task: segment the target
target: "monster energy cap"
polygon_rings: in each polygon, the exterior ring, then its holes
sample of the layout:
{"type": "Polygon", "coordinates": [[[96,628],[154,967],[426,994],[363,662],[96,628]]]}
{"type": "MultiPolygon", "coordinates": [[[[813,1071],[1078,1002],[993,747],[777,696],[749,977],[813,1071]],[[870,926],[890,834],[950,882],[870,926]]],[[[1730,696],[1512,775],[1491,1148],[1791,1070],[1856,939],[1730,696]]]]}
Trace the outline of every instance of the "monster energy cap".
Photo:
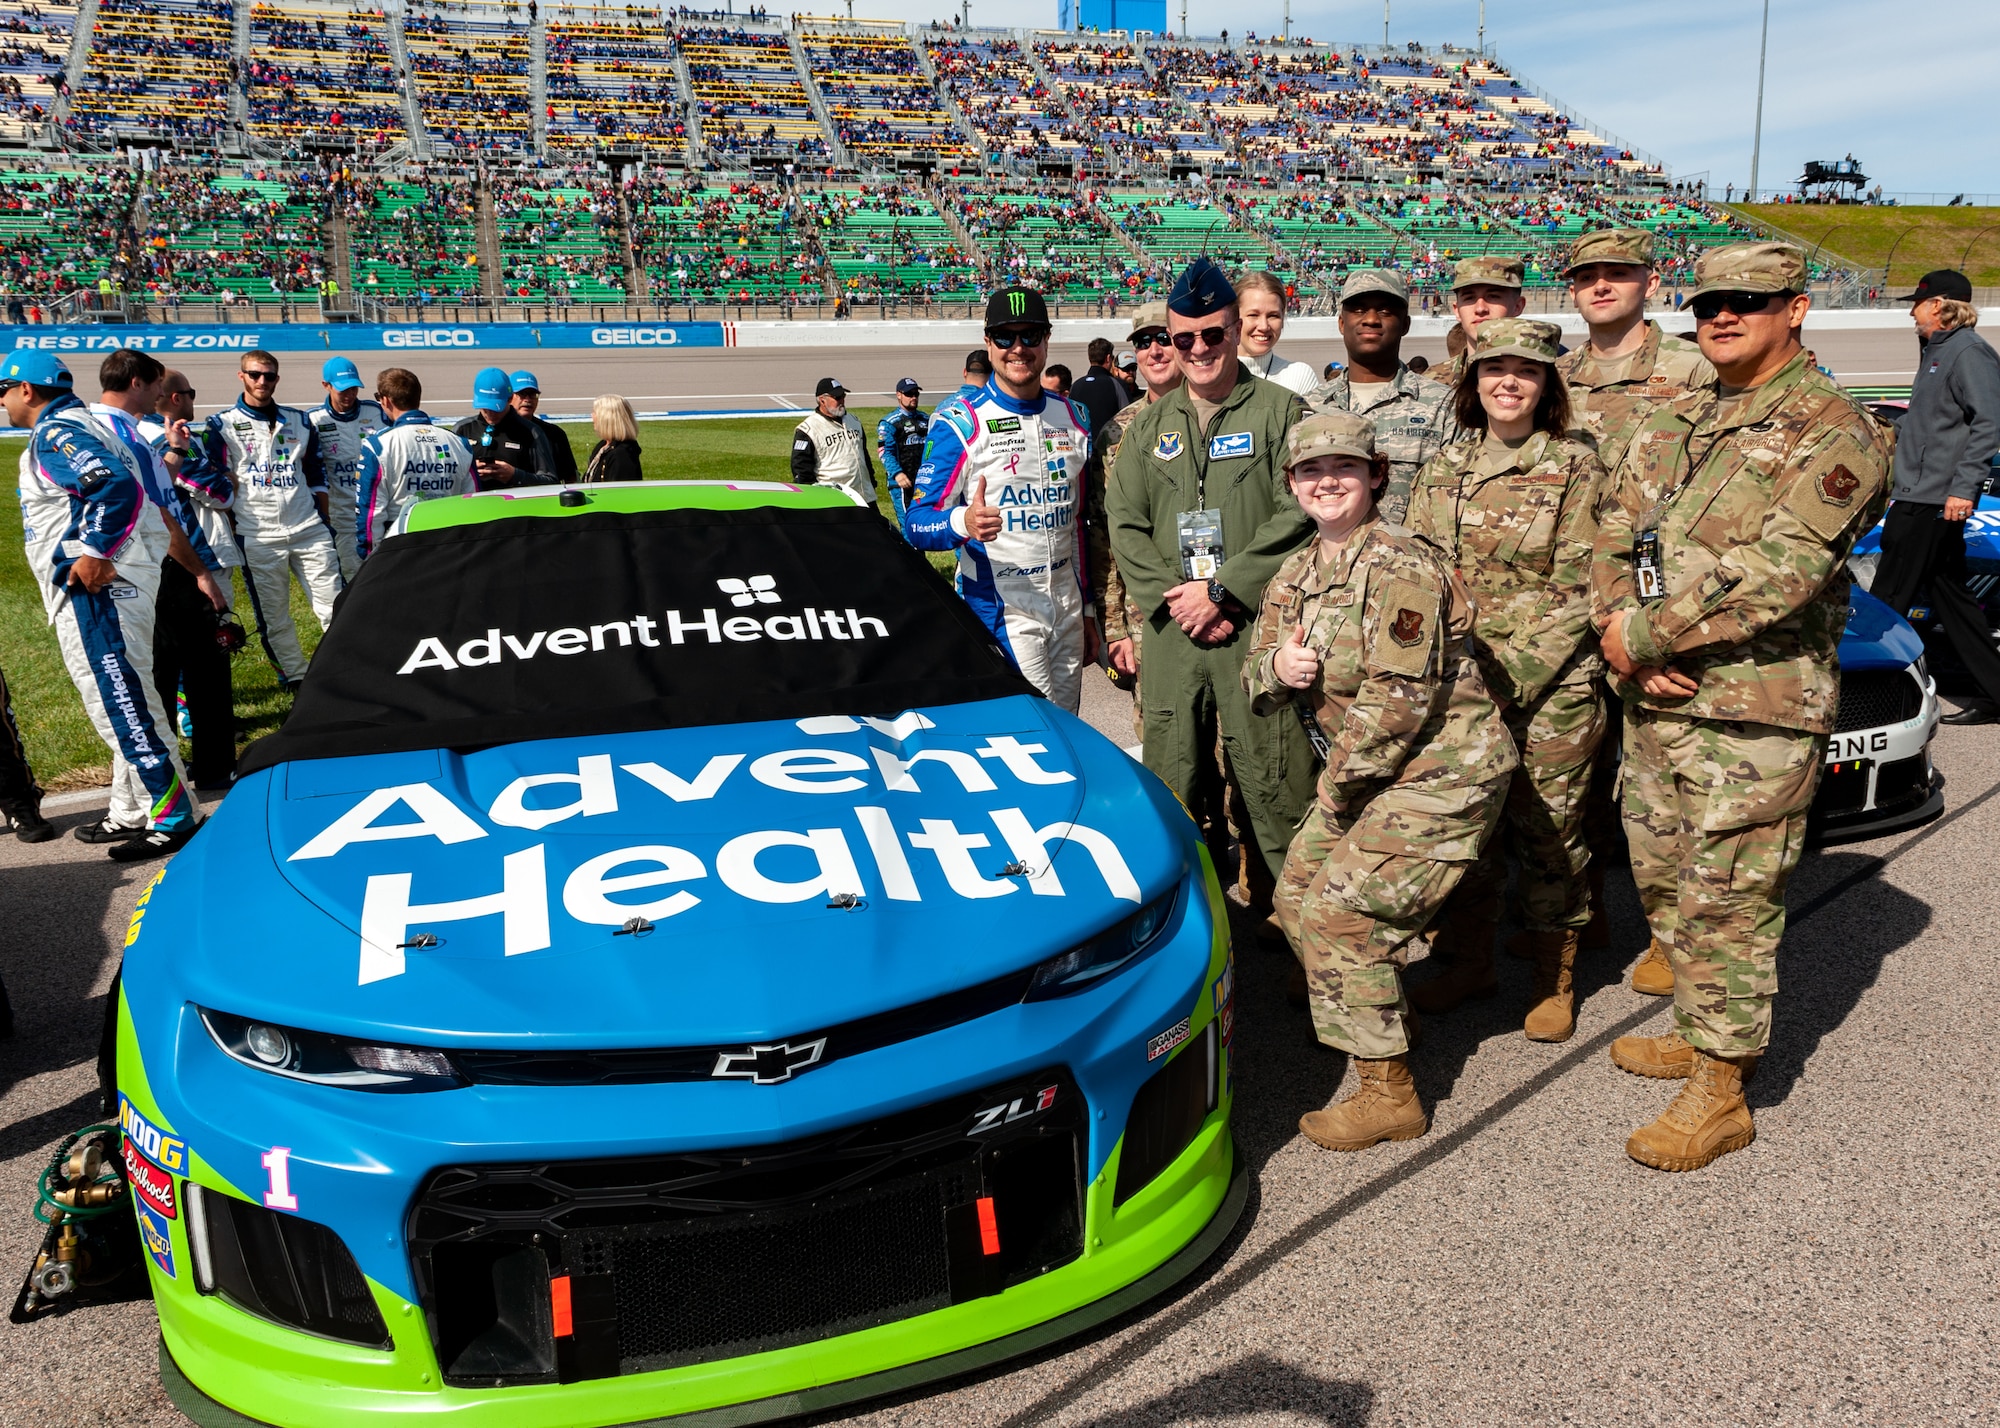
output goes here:
{"type": "Polygon", "coordinates": [[[1132,312],[1131,327],[1128,337],[1135,336],[1142,331],[1153,330],[1164,330],[1167,325],[1167,306],[1162,300],[1142,304],[1132,312]]]}
{"type": "Polygon", "coordinates": [[[1482,325],[1471,341],[1468,359],[1474,361],[1508,355],[1513,355],[1553,365],[1560,354],[1560,329],[1556,324],[1525,318],[1493,319],[1482,325]]]}
{"type": "Polygon", "coordinates": [[[1407,309],[1409,301],[1408,287],[1401,275],[1389,269],[1377,268],[1362,268],[1351,272],[1344,282],[1340,291],[1340,301],[1343,305],[1365,294],[1380,293],[1400,301],[1407,309]]]}
{"type": "Polygon", "coordinates": [[[1743,291],[1760,293],[1803,292],[1806,287],[1806,257],[1799,248],[1779,242],[1757,242],[1732,245],[1703,252],[1697,260],[1695,271],[1696,286],[1692,297],[1715,291],[1743,291]]]}
{"type": "Polygon", "coordinates": [[[987,301],[984,325],[988,329],[1012,326],[1037,326],[1046,328],[1051,325],[1047,308],[1042,293],[1016,286],[996,291],[987,301]]]}
{"type": "Polygon", "coordinates": [[[1524,263],[1519,257],[1489,255],[1463,259],[1456,264],[1452,284],[1454,292],[1477,284],[1509,289],[1521,289],[1524,285],[1524,263]]]}
{"type": "Polygon", "coordinates": [[[1366,418],[1344,411],[1328,411],[1307,416],[1292,427],[1287,435],[1287,452],[1284,465],[1287,471],[1300,462],[1317,456],[1342,455],[1372,460],[1376,453],[1374,423],[1366,418]]]}
{"type": "Polygon", "coordinates": [[[1653,263],[1654,240],[1653,233],[1641,228],[1613,228],[1586,233],[1578,237],[1572,245],[1566,271],[1594,263],[1616,263],[1650,267],[1653,263]]]}

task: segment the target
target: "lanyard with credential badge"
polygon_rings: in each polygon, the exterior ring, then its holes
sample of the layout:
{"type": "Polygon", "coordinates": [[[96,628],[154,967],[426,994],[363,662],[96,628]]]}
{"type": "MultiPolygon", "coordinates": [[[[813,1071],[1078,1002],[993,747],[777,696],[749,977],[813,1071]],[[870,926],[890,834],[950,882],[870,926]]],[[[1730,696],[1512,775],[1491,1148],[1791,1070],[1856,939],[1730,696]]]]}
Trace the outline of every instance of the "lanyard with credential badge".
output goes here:
{"type": "Polygon", "coordinates": [[[1189,439],[1189,455],[1194,462],[1197,481],[1197,509],[1179,513],[1176,518],[1184,578],[1191,581],[1209,581],[1215,579],[1226,556],[1223,541],[1222,512],[1207,508],[1205,499],[1206,455],[1200,434],[1189,439]]]}

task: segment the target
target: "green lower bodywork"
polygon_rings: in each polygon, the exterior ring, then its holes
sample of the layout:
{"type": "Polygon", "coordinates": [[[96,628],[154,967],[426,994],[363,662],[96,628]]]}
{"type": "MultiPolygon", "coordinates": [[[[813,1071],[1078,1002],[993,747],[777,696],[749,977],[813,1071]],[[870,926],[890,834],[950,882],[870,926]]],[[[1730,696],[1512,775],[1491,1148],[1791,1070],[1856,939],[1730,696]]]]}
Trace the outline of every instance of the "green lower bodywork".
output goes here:
{"type": "MultiPolygon", "coordinates": [[[[1124,1138],[1086,1187],[1083,1254],[1074,1262],[994,1295],[817,1342],[669,1370],[558,1384],[469,1389],[444,1385],[422,1310],[371,1279],[369,1283],[394,1345],[376,1350],[321,1338],[266,1321],[195,1289],[185,1215],[170,1224],[178,1277],[149,1264],[162,1338],[162,1380],[185,1415],[202,1424],[269,1424],[289,1428],[348,1428],[361,1418],[431,1415],[478,1428],[605,1428],[671,1419],[692,1425],[746,1424],[793,1416],[958,1375],[1045,1346],[1130,1310],[1198,1268],[1228,1235],[1245,1201],[1247,1177],[1238,1171],[1229,1125],[1234,1083],[1224,1048],[1216,1108],[1177,1159],[1121,1205],[1113,1204],[1124,1138]]],[[[1190,1018],[1190,1036],[1175,1056],[1197,1050],[1214,1012],[1208,988],[1229,961],[1228,922],[1219,884],[1205,851],[1201,854],[1216,932],[1211,963],[1190,1018]]],[[[129,1016],[120,998],[119,1085],[137,1109],[162,1124],[129,1016]]],[[[213,1192],[251,1199],[190,1150],[187,1178],[213,1192]]]]}

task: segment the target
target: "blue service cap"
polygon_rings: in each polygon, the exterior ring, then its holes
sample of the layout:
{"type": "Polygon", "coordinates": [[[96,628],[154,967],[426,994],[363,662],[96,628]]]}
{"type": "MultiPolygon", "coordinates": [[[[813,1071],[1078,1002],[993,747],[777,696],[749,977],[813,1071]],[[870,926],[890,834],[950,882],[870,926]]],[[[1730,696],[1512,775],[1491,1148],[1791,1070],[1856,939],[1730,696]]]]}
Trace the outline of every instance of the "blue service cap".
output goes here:
{"type": "Polygon", "coordinates": [[[495,366],[479,370],[474,379],[473,405],[476,409],[497,412],[507,408],[513,389],[507,373],[495,366]]]}
{"type": "Polygon", "coordinates": [[[534,391],[539,393],[540,385],[537,376],[532,372],[524,369],[512,373],[509,380],[513,392],[534,391]]]}
{"type": "Polygon", "coordinates": [[[0,364],[0,383],[26,383],[43,387],[69,390],[73,388],[73,378],[64,363],[53,353],[28,349],[11,352],[4,364],[0,364]]]}
{"type": "Polygon", "coordinates": [[[1172,288],[1167,304],[1170,312],[1189,318],[1205,317],[1234,305],[1237,301],[1237,293],[1220,268],[1204,255],[1196,258],[1182,273],[1172,288]]]}
{"type": "Polygon", "coordinates": [[[364,385],[355,363],[350,359],[343,357],[334,357],[327,360],[322,368],[321,380],[336,391],[356,390],[364,385]]]}

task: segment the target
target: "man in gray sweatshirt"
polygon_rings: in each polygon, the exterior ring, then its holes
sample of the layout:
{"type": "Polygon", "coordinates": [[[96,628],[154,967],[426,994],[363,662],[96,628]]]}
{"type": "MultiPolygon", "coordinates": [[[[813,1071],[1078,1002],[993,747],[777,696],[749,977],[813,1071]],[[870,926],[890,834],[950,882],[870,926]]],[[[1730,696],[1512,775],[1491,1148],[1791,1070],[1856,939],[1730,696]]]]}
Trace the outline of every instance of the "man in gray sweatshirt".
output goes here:
{"type": "Polygon", "coordinates": [[[1927,274],[1907,298],[1922,346],[1908,411],[1897,432],[1892,503],[1884,521],[1880,563],[1870,591],[1900,614],[1906,613],[1922,588],[1929,587],[1931,601],[1956,652],[1985,696],[1942,718],[1948,724],[2000,723],[2000,659],[1983,610],[1966,587],[1965,522],[1975,509],[2000,439],[2000,355],[1974,330],[1978,319],[1968,278],[1958,271],[1940,270],[1927,274]]]}

